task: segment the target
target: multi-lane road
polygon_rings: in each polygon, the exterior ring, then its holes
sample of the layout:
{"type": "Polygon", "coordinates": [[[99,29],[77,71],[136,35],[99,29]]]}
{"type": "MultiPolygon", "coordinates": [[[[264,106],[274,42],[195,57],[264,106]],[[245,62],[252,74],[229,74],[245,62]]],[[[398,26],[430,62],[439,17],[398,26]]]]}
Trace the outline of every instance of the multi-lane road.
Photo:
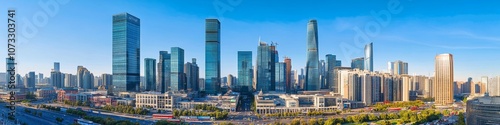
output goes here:
{"type": "MultiPolygon", "coordinates": [[[[40,124],[47,125],[59,125],[55,118],[63,118],[62,124],[73,124],[74,120],[80,118],[79,116],[72,115],[65,112],[58,111],[54,111],[40,108],[40,109],[19,104],[16,107],[16,118],[19,123],[25,123],[29,125],[36,125],[40,124]],[[36,111],[37,112],[41,112],[41,116],[32,113],[36,111]],[[32,112],[30,113],[24,112],[26,108],[32,112]]],[[[86,112],[88,116],[93,116],[106,118],[107,116],[116,120],[125,120],[133,122],[137,122],[142,125],[150,125],[154,123],[153,119],[148,119],[120,114],[99,112],[97,113],[91,112],[86,112]]],[[[5,107],[6,103],[0,103],[0,109],[2,116],[0,121],[9,121],[3,119],[7,119],[7,115],[10,110],[5,107]]],[[[89,111],[87,110],[83,109],[85,111],[89,111]]]]}

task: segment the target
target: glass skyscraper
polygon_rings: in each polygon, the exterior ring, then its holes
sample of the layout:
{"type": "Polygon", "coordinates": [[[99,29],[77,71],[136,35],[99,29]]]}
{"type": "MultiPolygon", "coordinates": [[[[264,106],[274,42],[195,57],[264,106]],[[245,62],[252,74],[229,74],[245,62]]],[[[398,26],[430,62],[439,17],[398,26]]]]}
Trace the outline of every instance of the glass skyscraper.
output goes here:
{"type": "Polygon", "coordinates": [[[186,82],[185,80],[186,86],[186,90],[191,91],[199,91],[199,68],[196,62],[196,58],[192,58],[192,63],[188,62],[184,64],[184,72],[186,75],[186,82]]]}
{"type": "Polygon", "coordinates": [[[320,89],[319,66],[318,44],[318,39],[317,22],[316,20],[310,20],[307,27],[307,54],[306,71],[305,90],[310,91],[315,91],[320,89]]]}
{"type": "Polygon", "coordinates": [[[358,58],[352,59],[351,66],[352,70],[353,69],[365,70],[364,65],[365,67],[365,61],[363,57],[358,58]]]}
{"type": "Polygon", "coordinates": [[[266,92],[274,90],[274,85],[273,87],[272,82],[276,81],[273,78],[271,74],[274,73],[274,69],[272,68],[274,64],[273,61],[274,59],[272,55],[273,51],[271,50],[271,46],[264,42],[260,42],[260,44],[258,47],[256,63],[256,83],[256,91],[261,91],[266,92]]]}
{"type": "Polygon", "coordinates": [[[159,54],[160,55],[158,63],[158,71],[157,75],[158,75],[157,85],[156,87],[158,92],[164,93],[165,92],[169,90],[170,84],[170,66],[171,55],[167,52],[169,51],[160,51],[159,54]]]}
{"type": "Polygon", "coordinates": [[[184,51],[182,48],[176,47],[172,47],[171,50],[171,61],[170,80],[171,82],[170,83],[171,91],[179,91],[184,90],[184,51]]]}
{"type": "Polygon", "coordinates": [[[112,61],[113,85],[114,85],[113,92],[114,94],[118,94],[120,92],[138,92],[140,83],[140,19],[130,14],[126,13],[119,14],[113,15],[113,24],[112,29],[113,49],[112,61]]]}
{"type": "Polygon", "coordinates": [[[336,92],[338,90],[332,90],[335,88],[333,87],[338,85],[335,85],[334,84],[334,77],[336,76],[334,70],[335,67],[337,67],[336,62],[336,55],[328,54],[327,54],[325,58],[326,58],[325,66],[326,72],[326,84],[327,88],[336,92]]]}
{"type": "Polygon", "coordinates": [[[275,76],[275,90],[276,92],[280,92],[285,93],[286,91],[286,64],[283,62],[279,62],[275,63],[275,68],[274,72],[275,76]]]}
{"type": "Polygon", "coordinates": [[[235,89],[239,89],[239,91],[251,92],[252,88],[253,73],[252,66],[252,51],[238,51],[238,84],[235,89]]]}
{"type": "Polygon", "coordinates": [[[156,59],[150,58],[145,58],[144,61],[144,74],[145,82],[143,86],[144,86],[144,91],[156,91],[156,59]]]}
{"type": "Polygon", "coordinates": [[[369,71],[372,72],[373,72],[373,43],[370,43],[366,45],[364,50],[365,52],[364,67],[364,69],[369,71]]]}
{"type": "Polygon", "coordinates": [[[205,32],[206,33],[205,40],[206,45],[205,48],[205,93],[208,94],[215,94],[219,93],[220,87],[220,78],[221,80],[220,73],[220,63],[221,59],[220,52],[220,23],[218,19],[206,19],[205,32]]]}

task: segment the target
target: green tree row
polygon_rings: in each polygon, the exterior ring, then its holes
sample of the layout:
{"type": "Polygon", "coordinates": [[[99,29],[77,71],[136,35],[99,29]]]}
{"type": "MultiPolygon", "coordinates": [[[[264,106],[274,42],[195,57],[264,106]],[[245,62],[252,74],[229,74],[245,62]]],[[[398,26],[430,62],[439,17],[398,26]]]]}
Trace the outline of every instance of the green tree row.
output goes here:
{"type": "Polygon", "coordinates": [[[216,106],[205,104],[198,104],[200,105],[195,105],[194,109],[195,108],[197,110],[212,111],[222,111],[222,109],[216,107],[216,106]]]}
{"type": "Polygon", "coordinates": [[[173,114],[175,117],[184,116],[206,116],[215,117],[215,119],[220,120],[225,119],[227,118],[229,113],[226,111],[222,111],[204,112],[200,112],[193,110],[183,110],[185,109],[179,110],[175,109],[173,110],[173,114]]]}
{"type": "Polygon", "coordinates": [[[126,106],[122,105],[114,106],[107,105],[102,108],[104,110],[115,112],[117,112],[131,114],[136,114],[145,115],[149,113],[149,111],[143,108],[135,108],[135,109],[131,106],[126,106]]]}
{"type": "Polygon", "coordinates": [[[140,125],[140,124],[136,122],[134,123],[128,120],[116,120],[112,118],[109,117],[105,118],[94,116],[84,116],[83,119],[89,120],[95,123],[101,124],[104,125],[140,125]]]}

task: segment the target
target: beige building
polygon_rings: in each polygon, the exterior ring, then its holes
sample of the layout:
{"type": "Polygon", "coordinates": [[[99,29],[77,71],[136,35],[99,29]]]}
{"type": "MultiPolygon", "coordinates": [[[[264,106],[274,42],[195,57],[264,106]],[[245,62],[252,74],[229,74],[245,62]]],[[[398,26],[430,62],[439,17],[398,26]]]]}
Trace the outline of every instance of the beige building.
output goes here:
{"type": "Polygon", "coordinates": [[[453,85],[454,79],[453,60],[453,56],[450,54],[440,54],[435,57],[435,80],[433,86],[434,92],[433,92],[435,99],[435,104],[438,105],[447,105],[453,103],[453,85]]]}

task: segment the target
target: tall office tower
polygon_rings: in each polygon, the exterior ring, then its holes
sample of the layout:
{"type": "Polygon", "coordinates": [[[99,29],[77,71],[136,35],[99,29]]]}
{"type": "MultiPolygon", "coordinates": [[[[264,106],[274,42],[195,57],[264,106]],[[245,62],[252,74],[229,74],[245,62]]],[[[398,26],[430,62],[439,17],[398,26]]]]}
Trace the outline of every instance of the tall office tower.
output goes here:
{"type": "Polygon", "coordinates": [[[52,70],[51,73],[50,82],[52,85],[53,86],[58,88],[62,88],[65,87],[63,83],[61,82],[63,81],[62,77],[62,73],[58,71],[54,70],[52,70]]]}
{"type": "Polygon", "coordinates": [[[101,77],[97,75],[92,78],[94,78],[93,81],[93,88],[95,88],[99,89],[100,86],[102,86],[102,77],[101,77]]]}
{"type": "Polygon", "coordinates": [[[113,93],[117,94],[120,92],[139,92],[140,87],[140,19],[130,14],[126,13],[119,14],[113,15],[113,25],[112,29],[113,39],[113,57],[112,61],[113,65],[112,69],[113,79],[113,93]]]}
{"type": "Polygon", "coordinates": [[[105,87],[105,90],[106,88],[109,92],[110,91],[109,89],[113,87],[111,87],[112,85],[112,75],[110,74],[103,74],[101,75],[102,79],[102,83],[105,87]]]}
{"type": "Polygon", "coordinates": [[[186,90],[191,91],[199,91],[199,68],[196,63],[196,58],[192,58],[192,62],[187,62],[184,66],[184,72],[186,75],[186,90]]]}
{"type": "Polygon", "coordinates": [[[336,60],[336,65],[334,66],[339,67],[343,66],[342,65],[342,61],[340,60],[336,60]]]}
{"type": "Polygon", "coordinates": [[[63,75],[65,76],[64,80],[64,87],[74,87],[76,86],[72,86],[72,78],[71,80],[72,76],[71,78],[72,74],[67,73],[63,75]]]}
{"type": "Polygon", "coordinates": [[[222,87],[223,86],[227,86],[227,77],[225,76],[221,78],[222,87]]]}
{"type": "Polygon", "coordinates": [[[270,91],[275,91],[276,85],[277,84],[276,81],[276,76],[277,78],[275,71],[276,66],[275,64],[279,62],[279,57],[278,52],[276,46],[277,48],[277,43],[275,43],[271,42],[270,50],[271,56],[271,65],[270,63],[271,69],[271,78],[270,91]]]}
{"type": "Polygon", "coordinates": [[[184,51],[182,48],[176,47],[172,47],[171,50],[171,67],[170,74],[171,78],[170,79],[170,83],[171,91],[179,91],[184,90],[184,51]]]}
{"type": "Polygon", "coordinates": [[[16,74],[15,78],[16,76],[16,88],[25,88],[23,78],[21,75],[17,74],[16,74]]]}
{"type": "Polygon", "coordinates": [[[158,92],[164,93],[167,91],[169,91],[170,85],[170,81],[171,59],[171,55],[167,52],[169,51],[160,51],[159,54],[158,68],[157,72],[158,70],[157,76],[158,74],[157,80],[158,78],[156,87],[158,92]]]}
{"type": "Polygon", "coordinates": [[[327,88],[333,91],[339,91],[337,90],[333,90],[334,86],[337,86],[334,81],[335,75],[334,68],[337,67],[336,64],[336,56],[331,54],[327,54],[325,57],[326,61],[325,63],[326,73],[326,80],[325,85],[326,83],[327,88]]]}
{"type": "Polygon", "coordinates": [[[54,62],[54,71],[59,72],[60,72],[60,63],[58,62],[54,62]]]}
{"type": "Polygon", "coordinates": [[[319,65],[318,44],[318,38],[317,21],[315,20],[310,20],[307,27],[307,54],[306,71],[305,90],[310,91],[315,91],[320,89],[321,85],[320,86],[319,69],[319,65]]]}
{"type": "Polygon", "coordinates": [[[286,93],[290,93],[294,90],[292,90],[294,84],[292,80],[293,80],[292,70],[291,63],[291,59],[287,57],[285,57],[284,62],[286,66],[286,71],[285,75],[286,74],[285,78],[286,80],[286,84],[285,82],[286,86],[285,89],[286,93]]]}
{"type": "Polygon", "coordinates": [[[364,48],[365,53],[364,62],[364,69],[369,71],[372,72],[373,72],[373,43],[368,43],[370,44],[365,45],[365,50],[364,48]]]}
{"type": "Polygon", "coordinates": [[[206,94],[210,94],[214,95],[219,93],[220,91],[220,77],[221,79],[220,72],[221,74],[220,69],[221,69],[220,65],[221,61],[220,44],[220,23],[218,19],[206,19],[205,32],[206,37],[205,56],[205,88],[204,90],[206,94]]]}
{"type": "Polygon", "coordinates": [[[305,79],[304,68],[301,68],[300,71],[300,75],[298,77],[298,85],[299,87],[298,88],[302,90],[306,89],[305,88],[305,79]]]}
{"type": "Polygon", "coordinates": [[[252,82],[253,78],[252,61],[252,51],[238,51],[238,76],[239,82],[238,80],[238,85],[235,86],[235,90],[239,90],[241,92],[252,92],[252,82]]]}
{"type": "Polygon", "coordinates": [[[199,84],[199,90],[202,91],[200,90],[205,90],[205,79],[203,78],[199,78],[198,82],[199,84]]]}
{"type": "Polygon", "coordinates": [[[44,75],[41,73],[39,73],[38,76],[38,81],[39,85],[40,83],[44,83],[44,75]]]}
{"type": "Polygon", "coordinates": [[[408,74],[408,64],[407,62],[403,62],[403,61],[398,60],[393,62],[388,62],[388,70],[389,70],[391,74],[398,74],[396,75],[408,74]]]}
{"type": "Polygon", "coordinates": [[[447,105],[453,103],[453,83],[454,81],[453,58],[452,54],[440,54],[435,57],[435,80],[433,84],[433,86],[434,92],[433,92],[435,99],[435,104],[442,105],[447,105]]]}
{"type": "Polygon", "coordinates": [[[363,57],[361,57],[359,58],[352,59],[351,66],[352,70],[353,69],[365,70],[364,66],[366,65],[364,64],[365,62],[363,57]]]}
{"type": "MultiPolygon", "coordinates": [[[[4,86],[9,84],[6,83],[8,82],[7,79],[11,77],[8,77],[6,73],[4,72],[0,72],[0,86],[4,86]]],[[[13,77],[15,78],[15,73],[13,72],[14,73],[13,77]]]]}
{"type": "Polygon", "coordinates": [[[87,71],[88,72],[84,72],[83,75],[82,79],[83,83],[83,89],[89,90],[94,89],[94,78],[93,74],[87,71]]]}
{"type": "Polygon", "coordinates": [[[156,91],[156,59],[150,58],[145,58],[144,61],[144,74],[145,78],[144,91],[156,91]]]}
{"type": "Polygon", "coordinates": [[[35,88],[35,72],[31,71],[33,72],[29,72],[26,76],[26,80],[23,82],[25,82],[24,86],[27,88],[35,88]]]}
{"type": "Polygon", "coordinates": [[[275,81],[272,76],[275,76],[274,71],[275,73],[275,69],[272,69],[272,67],[275,67],[273,55],[274,51],[272,48],[273,45],[268,45],[267,43],[258,41],[260,42],[258,47],[256,63],[256,91],[261,91],[265,92],[272,91],[275,89],[275,85],[273,85],[275,81]]]}
{"type": "Polygon", "coordinates": [[[227,77],[227,86],[231,88],[233,88],[233,87],[235,83],[235,77],[231,74],[230,73],[227,77]]]}
{"type": "MultiPolygon", "coordinates": [[[[6,73],[7,75],[5,77],[6,80],[9,85],[10,83],[9,84],[11,77],[16,77],[17,71],[17,69],[15,69],[15,66],[16,65],[13,59],[12,61],[10,58],[6,58],[6,73]],[[11,69],[14,69],[14,70],[11,71],[11,69]]],[[[15,82],[18,84],[12,83],[17,86],[16,87],[17,88],[22,88],[19,86],[18,85],[21,83],[17,82],[17,80],[21,80],[16,78],[16,80],[15,82]]]]}
{"type": "MultiPolygon", "coordinates": [[[[296,89],[298,82],[298,75],[296,70],[291,70],[290,77],[291,84],[290,85],[289,93],[294,93],[296,89]]],[[[288,65],[287,63],[286,65],[288,65]]]]}
{"type": "Polygon", "coordinates": [[[276,63],[275,64],[275,80],[274,80],[276,84],[275,83],[275,87],[274,91],[282,93],[285,93],[286,91],[286,63],[282,62],[278,62],[276,63]]]}
{"type": "Polygon", "coordinates": [[[320,60],[319,63],[319,75],[320,81],[319,79],[320,83],[320,89],[325,89],[327,88],[326,81],[326,67],[325,60],[320,60]]]}

